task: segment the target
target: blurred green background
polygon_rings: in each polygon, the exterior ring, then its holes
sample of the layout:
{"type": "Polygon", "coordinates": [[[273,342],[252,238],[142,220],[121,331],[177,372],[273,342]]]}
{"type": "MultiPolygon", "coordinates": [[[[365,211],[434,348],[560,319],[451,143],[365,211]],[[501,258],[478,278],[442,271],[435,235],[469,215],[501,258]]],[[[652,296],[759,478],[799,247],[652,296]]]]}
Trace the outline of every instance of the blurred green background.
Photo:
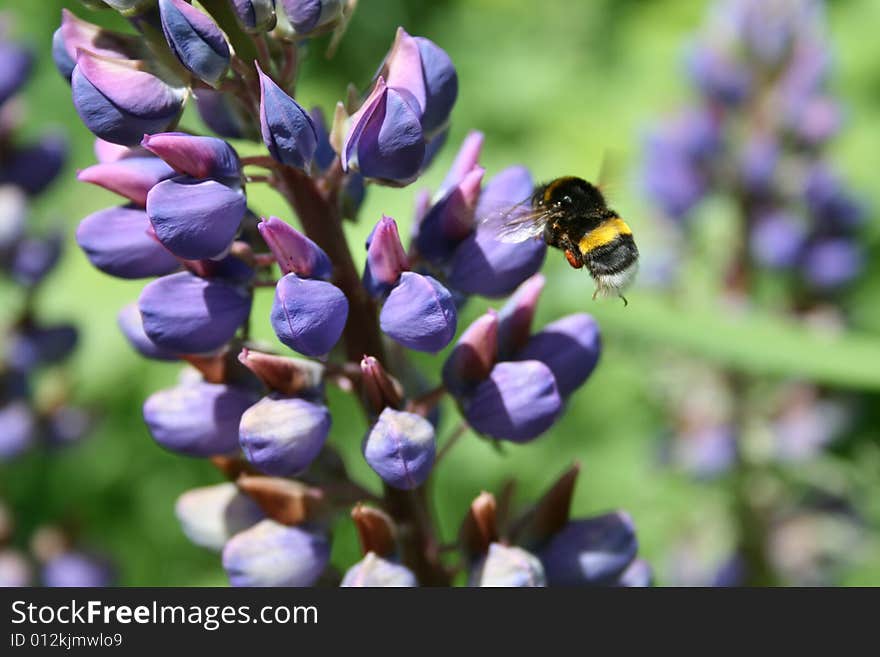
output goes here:
{"type": "MultiPolygon", "coordinates": [[[[573,508],[577,516],[622,507],[634,516],[643,556],[656,567],[661,584],[670,548],[694,528],[718,525],[730,506],[725,482],[696,482],[658,464],[659,439],[668,429],[655,375],[667,353],[682,353],[775,377],[808,376],[857,390],[869,408],[880,385],[880,275],[876,210],[879,206],[880,126],[880,4],[874,0],[839,0],[829,4],[830,37],[836,54],[832,87],[847,109],[848,125],[833,146],[832,157],[868,205],[869,268],[857,286],[842,302],[850,311],[856,336],[827,344],[773,318],[757,318],[733,327],[719,320],[709,297],[681,309],[660,302],[649,288],[632,291],[629,307],[591,301],[592,283],[552,252],[543,268],[549,281],[539,308],[538,326],[567,313],[588,310],[600,319],[605,347],[599,367],[586,385],[574,395],[562,420],[540,441],[499,452],[469,435],[438,468],[434,482],[439,520],[445,536],[452,537],[469,502],[482,490],[497,491],[506,477],[518,477],[516,500],[525,504],[575,459],[584,465],[573,508]],[[749,336],[762,334],[762,348],[749,336]]],[[[358,225],[347,227],[356,246],[382,212],[408,226],[417,189],[438,186],[462,137],[473,128],[487,135],[482,162],[490,176],[511,163],[527,164],[539,180],[566,174],[594,177],[605,151],[617,152],[629,172],[637,164],[640,141],[648,125],[687,102],[691,92],[683,72],[682,51],[706,14],[704,0],[596,0],[591,2],[506,0],[362,0],[336,58],[328,63],[316,49],[306,62],[297,100],[330,111],[348,82],[366,86],[393,38],[396,25],[440,43],[457,65],[461,88],[448,144],[428,174],[406,190],[371,189],[358,225]]],[[[84,543],[108,552],[119,564],[121,585],[220,585],[226,582],[218,556],[191,545],[183,536],[171,510],[178,495],[192,487],[220,481],[211,464],[163,452],[149,437],[141,420],[140,405],[150,393],[176,380],[178,365],[149,363],[135,355],[115,326],[118,309],[136,298],[143,283],[115,280],[94,270],[72,243],[41,299],[47,318],[76,320],[83,336],[70,371],[78,399],[103,416],[92,437],[50,459],[34,453],[0,468],[0,492],[14,509],[24,537],[37,525],[72,516],[80,523],[84,543]]],[[[75,180],[75,171],[93,163],[92,137],[81,124],[48,54],[63,5],[89,20],[123,26],[112,15],[87,12],[75,0],[0,0],[0,7],[14,16],[12,35],[41,53],[37,69],[24,94],[27,105],[26,133],[39,134],[51,126],[67,134],[71,150],[67,172],[34,204],[34,220],[45,227],[61,222],[71,236],[80,218],[118,201],[113,195],[75,180]]],[[[872,424],[860,425],[845,454],[831,455],[826,466],[856,482],[867,524],[880,527],[880,449],[875,410],[872,424]]],[[[352,473],[367,486],[378,491],[380,483],[358,454],[364,427],[352,402],[334,391],[329,402],[335,418],[330,441],[344,453],[352,473]]],[[[615,207],[632,224],[644,254],[651,254],[654,214],[628,178],[614,194],[615,207]]],[[[880,550],[873,544],[842,573],[842,584],[880,584],[880,550]]],[[[336,528],[333,562],[344,569],[355,559],[354,530],[345,518],[336,528]]],[[[278,196],[253,184],[248,199],[256,212],[294,219],[278,196]]],[[[267,319],[272,292],[263,291],[255,309],[255,336],[275,342],[267,319]]],[[[433,381],[438,377],[440,358],[419,357],[418,362],[433,381]]],[[[487,307],[479,298],[468,305],[461,327],[487,307]]],[[[187,110],[182,125],[198,126],[193,110],[187,110]]],[[[447,431],[454,411],[446,408],[447,431]]]]}

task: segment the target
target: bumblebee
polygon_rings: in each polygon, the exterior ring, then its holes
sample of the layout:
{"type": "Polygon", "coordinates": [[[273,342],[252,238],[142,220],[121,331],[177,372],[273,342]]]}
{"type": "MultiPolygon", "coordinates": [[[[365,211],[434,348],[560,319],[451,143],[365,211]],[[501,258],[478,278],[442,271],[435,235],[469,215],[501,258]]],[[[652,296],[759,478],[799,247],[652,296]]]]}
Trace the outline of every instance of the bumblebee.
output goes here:
{"type": "Polygon", "coordinates": [[[498,239],[504,242],[521,242],[531,238],[543,238],[547,245],[562,250],[569,264],[575,268],[586,268],[596,283],[596,289],[592,297],[617,295],[627,303],[622,293],[632,282],[637,271],[639,253],[630,228],[615,211],[609,208],[603,195],[598,187],[578,177],[560,177],[535,188],[531,198],[505,214],[498,229],[498,239]]]}

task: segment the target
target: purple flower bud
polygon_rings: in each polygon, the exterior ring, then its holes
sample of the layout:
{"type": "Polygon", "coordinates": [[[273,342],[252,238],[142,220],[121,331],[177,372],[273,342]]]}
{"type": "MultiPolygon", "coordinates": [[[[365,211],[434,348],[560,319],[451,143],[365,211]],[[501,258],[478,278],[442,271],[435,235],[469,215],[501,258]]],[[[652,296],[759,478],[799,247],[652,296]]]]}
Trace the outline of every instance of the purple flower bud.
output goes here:
{"type": "Polygon", "coordinates": [[[56,556],[46,563],[42,571],[42,577],[44,585],[50,587],[106,587],[111,585],[114,579],[114,574],[112,566],[106,559],[82,552],[69,551],[56,556]]]}
{"type": "Polygon", "coordinates": [[[425,134],[431,136],[442,129],[447,123],[458,93],[458,83],[457,74],[448,54],[428,39],[421,37],[411,37],[401,26],[397,32],[395,40],[380,72],[390,87],[407,90],[414,97],[420,109],[422,127],[425,134]]]}
{"type": "Polygon", "coordinates": [[[456,185],[442,198],[430,208],[419,224],[418,241],[417,245],[420,253],[434,261],[444,261],[458,244],[474,232],[474,215],[480,193],[480,186],[484,172],[482,167],[477,166],[465,175],[460,183],[456,185]]]}
{"type": "Polygon", "coordinates": [[[585,312],[564,317],[547,325],[543,330],[531,337],[526,345],[517,355],[517,359],[541,361],[552,370],[560,396],[566,398],[585,382],[597,364],[601,350],[601,344],[599,328],[595,320],[585,312]]]}
{"type": "Polygon", "coordinates": [[[382,308],[380,315],[380,324],[382,331],[404,346],[414,350],[435,353],[445,347],[454,337],[457,324],[457,315],[454,302],[449,291],[433,278],[412,272],[401,273],[399,284],[392,289],[382,308]]]}
{"type": "Polygon", "coordinates": [[[160,182],[175,175],[174,169],[160,159],[151,157],[132,157],[110,162],[96,164],[80,171],[77,176],[77,180],[94,184],[127,198],[140,207],[145,207],[147,195],[151,188],[160,182]]]}
{"type": "Polygon", "coordinates": [[[0,406],[0,461],[10,460],[27,450],[34,443],[36,436],[36,420],[27,402],[23,400],[14,400],[0,406]]]}
{"type": "Polygon", "coordinates": [[[689,57],[688,66],[690,74],[700,91],[709,98],[725,105],[736,106],[745,100],[751,92],[752,84],[752,74],[746,65],[714,47],[704,46],[697,46],[689,57]]]}
{"type": "Polygon", "coordinates": [[[328,280],[332,273],[332,265],[329,258],[323,250],[308,237],[297,231],[284,221],[276,217],[271,217],[267,220],[263,219],[258,225],[258,230],[274,256],[283,274],[295,273],[299,278],[319,279],[328,280]]]}
{"type": "Polygon", "coordinates": [[[277,161],[286,165],[302,169],[308,168],[315,154],[318,143],[318,136],[311,117],[295,100],[288,95],[256,64],[259,76],[261,92],[260,107],[260,121],[263,140],[271,155],[277,161]]]}
{"type": "Polygon", "coordinates": [[[28,238],[21,241],[17,246],[11,269],[14,278],[20,285],[32,287],[38,284],[54,269],[58,262],[61,254],[62,242],[61,236],[56,233],[45,238],[28,238]]]}
{"type": "Polygon", "coordinates": [[[248,461],[263,473],[275,476],[293,476],[307,469],[321,450],[328,436],[331,424],[331,418],[326,406],[295,397],[272,396],[265,397],[246,411],[242,417],[239,430],[241,447],[248,461]]]}
{"type": "Polygon", "coordinates": [[[145,49],[142,44],[136,37],[107,30],[79,18],[66,9],[62,9],[62,18],[61,25],[53,36],[52,47],[52,56],[59,71],[69,82],[76,63],[77,51],[81,49],[107,58],[126,59],[141,59],[145,54],[145,49]]]}
{"type": "Polygon", "coordinates": [[[539,553],[550,586],[605,585],[613,583],[634,560],[637,550],[637,543],[634,526],[628,514],[618,511],[591,518],[570,521],[561,531],[554,535],[539,553]]]}
{"type": "Polygon", "coordinates": [[[145,401],[143,408],[144,419],[154,440],[166,449],[185,455],[203,457],[235,453],[239,447],[239,423],[244,412],[257,401],[258,396],[246,388],[203,382],[192,382],[156,392],[145,401]]]}
{"type": "Polygon", "coordinates": [[[797,262],[803,250],[807,235],[804,219],[783,210],[779,210],[762,215],[755,220],[750,236],[750,242],[751,252],[756,261],[772,269],[782,269],[794,266],[797,262]]]}
{"type": "Polygon", "coordinates": [[[336,154],[330,142],[330,137],[324,115],[320,107],[314,107],[308,112],[316,132],[317,140],[317,144],[314,156],[314,163],[317,167],[319,171],[323,172],[327,170],[336,158],[336,154]]]}
{"type": "Polygon", "coordinates": [[[159,241],[171,252],[181,258],[193,260],[217,258],[225,254],[235,237],[247,210],[244,193],[214,180],[199,180],[181,176],[161,182],[151,189],[147,197],[146,210],[159,241]]]}
{"type": "Polygon", "coordinates": [[[417,587],[418,583],[413,573],[406,567],[378,556],[373,552],[368,552],[361,561],[353,565],[346,573],[340,585],[342,587],[417,587]]]}
{"type": "Polygon", "coordinates": [[[205,88],[194,91],[197,111],[202,120],[212,131],[225,138],[230,139],[252,138],[258,134],[256,127],[256,119],[248,114],[241,100],[229,94],[205,88]]]}
{"type": "Polygon", "coordinates": [[[367,257],[364,274],[364,285],[371,294],[376,297],[384,296],[400,279],[401,274],[409,269],[408,258],[401,242],[396,222],[390,217],[383,215],[382,219],[377,223],[367,240],[367,257]]]}
{"type": "Polygon", "coordinates": [[[820,146],[835,136],[839,130],[843,121],[842,113],[838,104],[828,97],[822,96],[811,98],[804,103],[797,105],[790,120],[792,130],[803,143],[813,147],[820,146]]]}
{"type": "Polygon", "coordinates": [[[27,201],[23,192],[13,185],[0,186],[0,258],[4,261],[17,244],[23,238],[27,213],[27,201]]]}
{"type": "Polygon", "coordinates": [[[651,566],[645,561],[641,559],[635,559],[624,571],[617,580],[616,586],[620,587],[635,588],[651,587],[653,580],[653,572],[651,566]]]}
{"type": "Polygon", "coordinates": [[[359,109],[349,118],[341,154],[341,161],[344,171],[356,170],[367,178],[399,185],[409,184],[418,176],[425,154],[425,143],[416,102],[406,90],[399,90],[386,86],[384,79],[380,77],[371,93],[359,109]]]}
{"type": "Polygon", "coordinates": [[[530,441],[546,431],[555,422],[562,408],[562,403],[552,371],[544,364],[538,361],[519,361],[515,362],[502,362],[495,365],[489,377],[478,385],[471,395],[459,400],[466,418],[474,430],[497,439],[521,443],[530,441]]]}
{"type": "Polygon", "coordinates": [[[490,545],[488,553],[471,575],[470,586],[483,587],[545,587],[546,583],[543,566],[537,557],[519,547],[505,545],[495,542],[490,545]]]}
{"type": "Polygon", "coordinates": [[[0,41],[0,59],[3,63],[0,73],[0,106],[4,103],[18,91],[28,78],[33,64],[33,58],[28,51],[14,44],[0,41]]]}
{"type": "Polygon", "coordinates": [[[517,352],[525,346],[531,335],[532,324],[538,301],[545,285],[545,277],[541,274],[535,274],[520,285],[499,312],[498,343],[499,356],[501,360],[509,360],[517,352]]]}
{"type": "Polygon", "coordinates": [[[175,503],[175,513],[185,535],[194,544],[219,552],[231,537],[264,519],[264,514],[258,505],[247,495],[241,492],[234,483],[227,482],[193,489],[182,494],[175,503]]]}
{"type": "Polygon", "coordinates": [[[150,340],[145,333],[139,309],[135,302],[124,307],[117,316],[117,322],[122,332],[134,349],[145,357],[157,360],[171,361],[178,360],[178,356],[172,352],[161,348],[150,340]]]}
{"type": "Polygon", "coordinates": [[[219,138],[197,136],[176,132],[144,135],[141,142],[142,146],[163,160],[179,173],[196,178],[213,178],[233,187],[241,184],[241,165],[236,151],[225,141],[219,138]]]}
{"type": "Polygon", "coordinates": [[[248,292],[236,286],[219,279],[205,280],[185,271],[160,278],[148,284],[141,293],[138,304],[142,316],[144,332],[158,347],[179,353],[203,353],[218,349],[230,339],[249,316],[252,298],[248,292]]]}
{"type": "Polygon", "coordinates": [[[78,342],[78,333],[75,327],[69,324],[61,324],[46,326],[35,326],[31,324],[21,328],[8,342],[6,358],[9,366],[22,371],[27,371],[35,367],[60,362],[67,358],[72,352],[78,342]]]}
{"type": "Polygon", "coordinates": [[[314,585],[326,567],[330,557],[330,544],[323,535],[303,528],[282,525],[272,520],[266,519],[232,537],[223,550],[223,565],[229,577],[232,586],[252,586],[256,587],[279,586],[301,587],[314,585]]]}
{"type": "Polygon", "coordinates": [[[811,213],[815,216],[822,227],[851,229],[860,225],[864,217],[864,211],[860,204],[848,193],[838,176],[822,163],[818,163],[811,168],[805,181],[804,196],[811,213]]]}
{"type": "Polygon", "coordinates": [[[444,364],[442,373],[444,385],[455,395],[461,395],[480,382],[488,378],[497,359],[498,317],[494,310],[490,310],[485,314],[479,317],[464,331],[444,364]]]}
{"type": "Polygon", "coordinates": [[[287,274],[277,284],[270,318],[274,331],[281,342],[295,351],[308,356],[316,356],[328,353],[339,340],[346,324],[348,313],[348,300],[340,289],[326,281],[300,278],[295,274],[287,274]]]}
{"type": "Polygon", "coordinates": [[[72,78],[73,101],[78,113],[88,129],[103,140],[126,145],[136,145],[144,135],[166,131],[176,123],[182,112],[187,92],[184,86],[173,86],[147,70],[144,62],[110,59],[79,49],[72,78]]]}
{"type": "Polygon", "coordinates": [[[483,132],[471,131],[464,139],[452,164],[436,194],[436,198],[443,198],[453,189],[461,184],[467,174],[477,168],[484,140],[483,132]]]}
{"type": "Polygon", "coordinates": [[[364,440],[363,451],[367,463],[382,479],[388,485],[398,489],[411,490],[423,484],[427,479],[433,466],[436,448],[434,427],[428,420],[416,414],[385,408],[382,412],[364,440]]]}
{"type": "Polygon", "coordinates": [[[753,136],[744,146],[740,160],[740,173],[744,186],[754,194],[766,194],[772,189],[774,176],[779,160],[779,147],[776,141],[763,135],[753,136]]]}
{"type": "Polygon", "coordinates": [[[93,266],[108,274],[120,278],[132,279],[166,275],[180,268],[179,260],[149,234],[150,222],[145,211],[133,208],[117,207],[99,211],[83,219],[76,230],[76,240],[93,266]]]}
{"type": "Polygon", "coordinates": [[[335,21],[341,16],[343,4],[341,0],[280,0],[287,16],[297,35],[303,36],[311,33],[335,21]]]}
{"type": "Polygon", "coordinates": [[[10,148],[0,163],[0,184],[13,184],[19,186],[27,193],[31,195],[36,195],[43,191],[56,177],[63,167],[67,154],[66,140],[56,135],[49,135],[32,144],[10,148]]]}
{"type": "Polygon", "coordinates": [[[211,18],[182,0],[158,0],[161,23],[165,37],[173,53],[182,64],[197,77],[216,87],[228,69],[230,54],[228,45],[223,34],[211,18]]]}
{"type": "Polygon", "coordinates": [[[864,256],[859,244],[848,238],[828,238],[819,241],[809,247],[804,256],[803,263],[804,275],[809,283],[814,287],[825,290],[831,290],[839,288],[849,283],[859,275],[864,265],[864,256]]]}
{"type": "Polygon", "coordinates": [[[231,0],[232,7],[239,22],[244,29],[254,33],[270,31],[276,26],[275,0],[231,0]]]}
{"type": "Polygon", "coordinates": [[[715,477],[728,471],[734,465],[737,455],[737,445],[736,434],[730,425],[716,422],[704,422],[698,425],[685,427],[675,436],[671,454],[673,459],[688,472],[699,478],[707,479],[715,477]]]}
{"type": "Polygon", "coordinates": [[[0,587],[26,587],[31,584],[32,574],[30,564],[22,553],[12,548],[4,548],[0,550],[0,587]]]}

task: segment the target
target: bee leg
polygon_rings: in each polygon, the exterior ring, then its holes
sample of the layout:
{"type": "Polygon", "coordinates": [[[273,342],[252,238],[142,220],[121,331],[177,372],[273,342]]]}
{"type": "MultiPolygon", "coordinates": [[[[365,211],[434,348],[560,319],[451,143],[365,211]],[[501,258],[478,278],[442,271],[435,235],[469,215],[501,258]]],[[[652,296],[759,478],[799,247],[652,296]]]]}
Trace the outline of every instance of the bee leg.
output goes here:
{"type": "Polygon", "coordinates": [[[627,305],[628,307],[628,302],[626,298],[626,297],[621,294],[622,295],[619,295],[622,300],[623,300],[625,308],[627,305]]]}
{"type": "Polygon", "coordinates": [[[571,267],[578,269],[583,267],[583,263],[579,256],[570,249],[566,249],[564,253],[567,260],[571,267]]]}
{"type": "Polygon", "coordinates": [[[599,290],[600,289],[596,288],[592,296],[592,300],[595,301],[599,292],[599,290]]]}

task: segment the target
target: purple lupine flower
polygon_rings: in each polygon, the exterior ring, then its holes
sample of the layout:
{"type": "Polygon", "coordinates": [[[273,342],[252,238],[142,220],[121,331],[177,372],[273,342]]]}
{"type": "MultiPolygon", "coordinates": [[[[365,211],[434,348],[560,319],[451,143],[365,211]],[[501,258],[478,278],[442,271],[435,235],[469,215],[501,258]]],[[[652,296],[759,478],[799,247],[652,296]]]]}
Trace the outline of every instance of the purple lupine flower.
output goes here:
{"type": "Polygon", "coordinates": [[[853,239],[845,238],[829,238],[820,240],[808,247],[805,253],[802,266],[804,275],[809,284],[819,289],[829,290],[839,288],[853,280],[863,270],[864,258],[861,248],[853,239]]]}
{"type": "Polygon", "coordinates": [[[62,9],[62,18],[61,25],[53,35],[52,54],[55,64],[61,74],[69,81],[76,65],[77,51],[82,50],[113,59],[141,59],[147,54],[143,42],[133,36],[108,30],[81,19],[66,9],[62,9]]]}
{"type": "Polygon", "coordinates": [[[585,382],[597,364],[601,350],[601,343],[598,325],[590,315],[582,313],[567,316],[549,324],[530,338],[524,347],[516,355],[516,360],[536,360],[542,362],[549,367],[555,378],[558,391],[563,398],[567,397],[585,382]]]}
{"type": "Polygon", "coordinates": [[[329,560],[330,548],[327,539],[319,532],[305,528],[284,526],[272,520],[266,519],[232,537],[223,549],[223,565],[229,577],[231,586],[293,586],[297,587],[313,585],[325,569],[329,560]]]}
{"type": "Polygon", "coordinates": [[[199,78],[216,87],[228,69],[230,56],[229,47],[223,34],[211,18],[182,0],[158,0],[161,25],[166,39],[172,51],[182,65],[199,78]]]}
{"type": "Polygon", "coordinates": [[[636,588],[640,588],[651,587],[653,580],[653,572],[651,567],[644,559],[635,559],[624,571],[619,577],[615,585],[619,587],[636,588]]]}
{"type": "Polygon", "coordinates": [[[329,258],[321,248],[306,236],[292,228],[289,224],[276,217],[270,217],[261,221],[257,227],[261,235],[271,251],[283,274],[293,273],[303,278],[309,278],[329,280],[332,273],[332,265],[329,258]]]}
{"type": "Polygon", "coordinates": [[[808,237],[805,220],[789,212],[780,210],[762,215],[755,220],[753,229],[750,234],[750,242],[751,252],[756,261],[765,266],[772,269],[786,269],[795,265],[800,257],[808,237]]]}
{"type": "Polygon", "coordinates": [[[20,552],[12,548],[7,547],[0,549],[0,588],[9,587],[26,587],[30,585],[32,580],[32,569],[30,564],[26,557],[20,552]]]}
{"type": "Polygon", "coordinates": [[[474,232],[474,218],[484,171],[483,167],[475,166],[456,183],[452,185],[448,192],[433,205],[419,222],[418,237],[418,248],[420,253],[433,260],[444,261],[458,244],[474,232]]]}
{"type": "Polygon", "coordinates": [[[256,64],[260,82],[261,95],[260,104],[260,121],[262,138],[271,156],[280,163],[302,169],[307,169],[315,154],[318,143],[318,136],[312,118],[295,100],[288,95],[256,64]]]}
{"type": "Polygon", "coordinates": [[[395,488],[407,490],[413,489],[424,483],[430,473],[434,462],[436,446],[434,428],[428,420],[416,414],[385,408],[380,415],[364,440],[363,451],[366,461],[385,483],[395,488]]]}
{"type": "Polygon", "coordinates": [[[345,327],[348,314],[348,301],[343,292],[331,283],[317,279],[301,278],[295,273],[288,273],[277,283],[270,319],[276,335],[282,343],[294,350],[307,356],[318,356],[328,353],[338,341],[345,327]]]}
{"type": "Polygon", "coordinates": [[[263,512],[253,499],[240,491],[236,485],[230,482],[192,489],[182,494],[175,503],[175,514],[185,535],[194,544],[219,552],[231,537],[264,519],[263,512]]]}
{"type": "Polygon", "coordinates": [[[160,182],[175,175],[175,171],[163,160],[153,157],[129,157],[114,161],[96,164],[80,171],[76,176],[79,181],[95,184],[128,199],[141,208],[146,207],[147,196],[150,189],[160,182]]]}
{"type": "Polygon", "coordinates": [[[752,136],[742,149],[739,164],[740,177],[745,188],[752,194],[760,196],[767,195],[772,190],[780,156],[780,146],[774,139],[762,134],[752,136]]]}
{"type": "Polygon", "coordinates": [[[464,331],[444,364],[442,372],[444,385],[456,396],[467,395],[477,384],[489,377],[498,355],[498,331],[499,325],[497,313],[491,310],[478,318],[464,331]]]}
{"type": "Polygon", "coordinates": [[[231,4],[240,25],[249,32],[255,33],[266,32],[272,30],[276,24],[275,0],[231,0],[231,4]]]}
{"type": "Polygon", "coordinates": [[[217,349],[227,342],[249,316],[252,296],[238,286],[219,279],[202,279],[186,271],[157,279],[146,286],[139,297],[138,305],[143,321],[144,332],[158,347],[179,353],[203,353],[217,349]]]}
{"type": "Polygon", "coordinates": [[[414,587],[418,585],[417,581],[413,573],[406,567],[378,556],[373,552],[368,552],[361,561],[351,566],[344,576],[340,585],[342,587],[414,587]]]}
{"type": "Polygon", "coordinates": [[[297,35],[302,36],[311,34],[334,23],[342,16],[343,2],[339,0],[278,0],[284,9],[286,16],[297,35]]]}
{"type": "Polygon", "coordinates": [[[705,479],[716,477],[726,472],[735,464],[738,452],[736,432],[728,423],[708,422],[686,427],[677,433],[671,447],[673,460],[686,470],[697,477],[705,479]]]}
{"type": "Polygon", "coordinates": [[[83,552],[68,551],[54,557],[44,565],[41,575],[44,585],[50,587],[105,587],[110,586],[114,578],[113,568],[107,560],[101,557],[83,552]]]}
{"type": "Polygon", "coordinates": [[[393,45],[382,66],[379,75],[384,77],[389,87],[406,90],[414,99],[420,109],[422,130],[429,138],[443,129],[448,121],[458,93],[458,80],[456,71],[448,54],[431,41],[423,37],[412,37],[403,28],[399,26],[393,45]]]}
{"type": "Polygon", "coordinates": [[[221,257],[231,244],[237,233],[246,211],[246,199],[242,193],[215,180],[202,180],[181,176],[161,182],[151,189],[148,195],[146,209],[158,239],[169,251],[182,258],[194,260],[221,257]]]}
{"type": "Polygon", "coordinates": [[[37,430],[36,419],[28,403],[22,399],[5,402],[0,408],[0,461],[9,460],[24,452],[34,444],[37,430]]]}
{"type": "Polygon", "coordinates": [[[208,456],[235,453],[239,446],[239,424],[243,413],[259,399],[251,390],[235,386],[202,382],[183,384],[154,393],[144,403],[143,411],[144,419],[151,434],[157,443],[169,450],[191,456],[208,456]]]}
{"type": "Polygon", "coordinates": [[[161,79],[142,61],[111,59],[79,49],[77,53],[76,64],[71,77],[74,104],[82,120],[92,133],[106,141],[127,145],[137,144],[145,133],[163,132],[171,128],[178,120],[182,112],[187,91],[180,83],[161,79]]]}
{"type": "Polygon", "coordinates": [[[556,421],[562,408],[562,402],[553,373],[547,365],[534,359],[514,362],[501,362],[495,365],[488,378],[481,382],[470,395],[459,400],[464,416],[474,430],[497,439],[521,443],[530,441],[542,434],[556,421]]]}
{"type": "Polygon", "coordinates": [[[33,64],[33,58],[30,52],[20,46],[0,40],[0,59],[3,63],[3,67],[0,73],[0,106],[19,91],[28,78],[33,64]]]}
{"type": "Polygon", "coordinates": [[[696,85],[705,96],[725,105],[736,106],[743,102],[750,94],[754,85],[751,71],[746,64],[733,55],[708,45],[698,45],[693,49],[688,61],[689,72],[696,85]]]}
{"type": "Polygon", "coordinates": [[[381,298],[389,293],[394,286],[398,283],[403,272],[409,270],[409,264],[407,256],[400,239],[396,222],[392,218],[383,215],[382,219],[376,224],[367,240],[367,255],[363,278],[365,287],[373,296],[381,298]]]}
{"type": "Polygon", "coordinates": [[[513,358],[514,354],[526,345],[532,332],[532,325],[538,302],[545,284],[545,277],[540,274],[535,274],[520,285],[499,312],[498,341],[498,355],[501,360],[508,360],[513,358]]]}
{"type": "Polygon", "coordinates": [[[862,207],[846,189],[838,176],[827,166],[822,163],[816,163],[810,170],[804,182],[804,197],[811,214],[815,217],[820,229],[831,228],[836,228],[844,230],[851,230],[861,224],[864,214],[862,207]]]}
{"type": "Polygon", "coordinates": [[[119,278],[144,278],[169,274],[180,268],[180,261],[150,234],[150,220],[144,210],[128,207],[115,207],[96,212],[82,220],[76,231],[76,242],[85,253],[92,265],[106,273],[119,278]]]}
{"type": "Polygon", "coordinates": [[[28,287],[35,287],[54,269],[60,258],[62,246],[62,240],[60,235],[56,233],[43,238],[33,237],[28,237],[22,240],[17,244],[10,268],[12,276],[20,285],[28,287]]]}
{"type": "Polygon", "coordinates": [[[632,519],[624,512],[613,512],[601,516],[571,521],[539,551],[549,586],[595,585],[612,584],[632,562],[637,552],[637,543],[632,519]]]}
{"type": "Polygon", "coordinates": [[[156,360],[173,361],[178,360],[178,355],[155,344],[145,333],[140,312],[136,303],[132,303],[123,308],[116,318],[121,331],[131,345],[136,350],[144,357],[156,360]]]}
{"type": "Polygon", "coordinates": [[[6,356],[10,366],[24,372],[41,365],[49,365],[63,361],[73,352],[78,340],[78,330],[73,326],[66,323],[51,325],[35,325],[30,322],[18,330],[9,340],[9,351],[6,356]]]}
{"type": "Polygon", "coordinates": [[[178,132],[144,135],[140,145],[155,155],[180,174],[201,179],[214,179],[234,188],[240,186],[242,177],[240,160],[234,148],[226,141],[212,137],[195,136],[178,132]]]}
{"type": "Polygon", "coordinates": [[[499,543],[492,543],[486,556],[475,568],[471,575],[470,585],[478,587],[546,587],[546,582],[543,565],[537,557],[523,549],[515,546],[509,546],[499,543]]]}
{"type": "Polygon", "coordinates": [[[223,138],[232,139],[251,138],[258,133],[254,118],[247,114],[247,109],[239,98],[211,89],[199,89],[194,92],[196,108],[203,122],[214,132],[223,138]]]}
{"type": "Polygon", "coordinates": [[[387,86],[384,79],[379,77],[371,93],[356,112],[347,120],[347,128],[340,155],[343,171],[356,170],[366,178],[398,185],[405,185],[415,180],[421,169],[425,154],[425,142],[418,112],[413,107],[411,94],[405,90],[400,90],[387,86]]]}
{"type": "Polygon", "coordinates": [[[38,195],[59,175],[67,156],[67,145],[64,139],[56,135],[46,135],[34,143],[9,148],[0,165],[0,184],[10,184],[18,186],[30,195],[38,195]]]}
{"type": "Polygon", "coordinates": [[[399,283],[391,290],[383,305],[380,315],[380,325],[383,332],[402,345],[414,350],[435,353],[449,344],[455,334],[457,323],[457,315],[453,298],[447,289],[434,278],[413,272],[405,272],[401,274],[399,283]]]}
{"type": "Polygon", "coordinates": [[[320,107],[314,107],[308,112],[315,130],[317,141],[316,149],[313,158],[313,162],[316,166],[318,171],[325,172],[337,157],[330,141],[330,135],[323,112],[320,107]]]}
{"type": "Polygon", "coordinates": [[[329,434],[331,419],[327,406],[300,398],[274,395],[264,398],[249,408],[242,416],[239,428],[239,437],[242,450],[250,463],[266,474],[277,476],[293,476],[307,469],[321,450],[329,434]]]}

